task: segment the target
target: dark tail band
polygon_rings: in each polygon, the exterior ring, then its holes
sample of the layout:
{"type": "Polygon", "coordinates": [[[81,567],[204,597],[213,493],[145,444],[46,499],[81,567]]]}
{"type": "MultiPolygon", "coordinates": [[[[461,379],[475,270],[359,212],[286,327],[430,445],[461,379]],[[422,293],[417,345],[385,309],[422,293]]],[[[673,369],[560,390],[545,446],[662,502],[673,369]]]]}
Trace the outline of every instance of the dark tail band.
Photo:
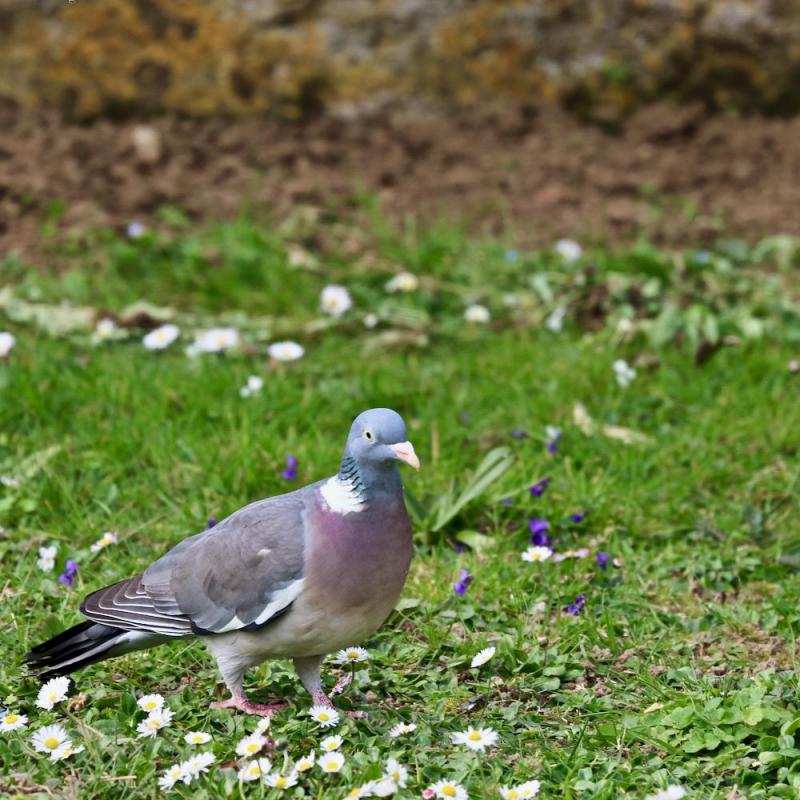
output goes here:
{"type": "Polygon", "coordinates": [[[27,667],[43,681],[58,676],[67,675],[89,664],[121,654],[116,648],[129,635],[129,631],[90,621],[84,621],[62,632],[43,643],[34,647],[26,656],[27,667]]]}

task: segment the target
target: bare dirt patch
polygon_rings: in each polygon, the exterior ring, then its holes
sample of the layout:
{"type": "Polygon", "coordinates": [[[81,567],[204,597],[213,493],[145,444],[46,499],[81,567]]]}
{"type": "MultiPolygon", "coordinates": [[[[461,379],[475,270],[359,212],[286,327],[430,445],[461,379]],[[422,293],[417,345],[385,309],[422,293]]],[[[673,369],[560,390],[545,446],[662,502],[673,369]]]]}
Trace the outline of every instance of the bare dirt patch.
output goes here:
{"type": "Polygon", "coordinates": [[[42,226],[53,200],[62,200],[65,210],[54,223],[58,236],[100,226],[123,227],[134,219],[149,223],[158,207],[168,204],[181,207],[199,221],[229,218],[245,208],[278,221],[300,204],[312,204],[341,216],[352,213],[356,188],[375,193],[389,218],[429,221],[441,217],[462,221],[474,231],[496,233],[512,230],[522,244],[546,244],[561,236],[615,243],[641,235],[666,244],[705,243],[724,234],[751,239],[774,233],[800,234],[800,120],[712,117],[698,107],[653,106],[632,117],[623,130],[613,134],[581,123],[559,109],[483,111],[481,115],[444,116],[423,109],[389,109],[355,118],[329,116],[301,124],[282,124],[259,119],[181,119],[169,116],[146,123],[157,135],[149,144],[133,122],[100,121],[84,126],[63,123],[54,113],[24,113],[10,107],[0,112],[0,253],[15,252],[32,257],[42,252],[42,226]]]}

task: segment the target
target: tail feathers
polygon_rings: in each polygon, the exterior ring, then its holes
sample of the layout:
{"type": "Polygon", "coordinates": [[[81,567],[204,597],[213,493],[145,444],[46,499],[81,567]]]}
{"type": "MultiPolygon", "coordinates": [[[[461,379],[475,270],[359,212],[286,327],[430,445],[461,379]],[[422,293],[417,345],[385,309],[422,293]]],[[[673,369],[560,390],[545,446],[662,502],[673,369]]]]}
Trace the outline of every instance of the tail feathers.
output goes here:
{"type": "Polygon", "coordinates": [[[129,631],[90,621],[85,621],[66,630],[43,643],[34,647],[26,656],[26,661],[30,670],[43,681],[53,677],[69,674],[85,666],[138,648],[129,641],[136,635],[129,631]]]}

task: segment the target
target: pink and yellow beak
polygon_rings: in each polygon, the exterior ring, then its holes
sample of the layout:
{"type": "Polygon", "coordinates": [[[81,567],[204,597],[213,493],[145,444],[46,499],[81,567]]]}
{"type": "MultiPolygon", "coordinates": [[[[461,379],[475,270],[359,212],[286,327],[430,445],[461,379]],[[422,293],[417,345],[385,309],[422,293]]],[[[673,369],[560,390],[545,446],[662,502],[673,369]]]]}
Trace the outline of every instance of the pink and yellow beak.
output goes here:
{"type": "Polygon", "coordinates": [[[389,446],[394,452],[398,459],[408,464],[416,470],[419,470],[420,466],[420,462],[415,452],[413,445],[408,441],[395,444],[389,446]]]}

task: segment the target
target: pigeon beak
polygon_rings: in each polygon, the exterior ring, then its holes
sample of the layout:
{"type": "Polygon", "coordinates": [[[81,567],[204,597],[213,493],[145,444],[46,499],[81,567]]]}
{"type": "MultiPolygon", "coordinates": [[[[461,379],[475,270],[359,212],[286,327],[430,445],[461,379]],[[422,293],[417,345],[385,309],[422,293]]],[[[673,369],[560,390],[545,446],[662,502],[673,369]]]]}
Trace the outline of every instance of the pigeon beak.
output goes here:
{"type": "Polygon", "coordinates": [[[416,454],[413,445],[407,441],[395,444],[389,446],[394,452],[398,459],[408,464],[415,469],[419,471],[420,465],[420,461],[416,454]]]}

